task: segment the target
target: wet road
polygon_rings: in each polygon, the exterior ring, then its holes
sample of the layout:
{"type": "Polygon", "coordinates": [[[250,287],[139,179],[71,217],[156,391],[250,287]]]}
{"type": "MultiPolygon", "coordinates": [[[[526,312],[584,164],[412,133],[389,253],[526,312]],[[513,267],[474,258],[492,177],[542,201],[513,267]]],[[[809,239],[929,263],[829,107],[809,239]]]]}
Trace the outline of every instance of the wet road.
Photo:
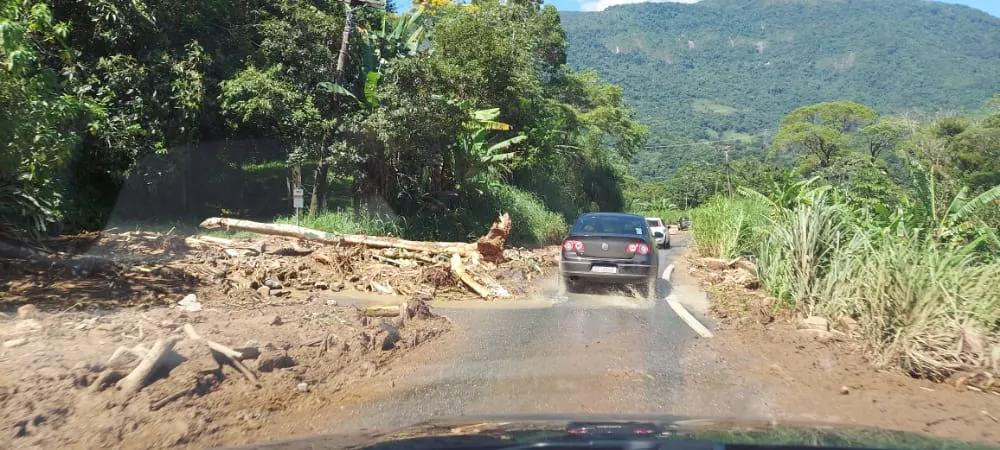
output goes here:
{"type": "MultiPolygon", "coordinates": [[[[393,389],[345,412],[346,416],[331,426],[335,432],[395,428],[433,417],[530,414],[674,414],[685,382],[680,358],[696,334],[673,313],[663,299],[673,289],[662,279],[659,298],[654,302],[633,297],[628,292],[603,290],[564,295],[553,277],[539,299],[517,302],[494,302],[485,306],[438,307],[434,310],[451,318],[456,328],[439,342],[407,356],[407,368],[396,376],[393,389]]],[[[679,257],[680,249],[661,250],[661,271],[679,257]]]]}

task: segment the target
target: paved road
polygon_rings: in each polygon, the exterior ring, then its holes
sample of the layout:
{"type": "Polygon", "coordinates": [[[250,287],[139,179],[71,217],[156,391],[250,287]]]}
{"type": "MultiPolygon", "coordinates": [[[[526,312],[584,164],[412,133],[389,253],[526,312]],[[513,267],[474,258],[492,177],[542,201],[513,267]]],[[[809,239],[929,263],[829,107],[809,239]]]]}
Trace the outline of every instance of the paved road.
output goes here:
{"type": "MultiPolygon", "coordinates": [[[[457,328],[440,342],[408,355],[407,359],[422,364],[398,374],[394,389],[361,407],[346,411],[348,417],[331,426],[336,431],[395,428],[436,416],[460,416],[526,414],[675,414],[685,382],[679,358],[697,335],[674,314],[663,299],[672,288],[662,280],[660,297],[655,303],[632,297],[623,292],[592,292],[559,296],[556,279],[550,279],[541,299],[485,307],[439,307],[435,310],[451,318],[457,328]]],[[[683,240],[670,250],[660,251],[662,269],[680,255],[683,240]]]]}

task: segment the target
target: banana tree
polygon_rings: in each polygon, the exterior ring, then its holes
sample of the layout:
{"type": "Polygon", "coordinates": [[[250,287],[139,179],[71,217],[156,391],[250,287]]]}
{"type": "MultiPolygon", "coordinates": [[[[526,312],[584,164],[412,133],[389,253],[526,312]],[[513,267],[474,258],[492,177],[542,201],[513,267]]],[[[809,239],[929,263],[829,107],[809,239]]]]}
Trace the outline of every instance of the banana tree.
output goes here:
{"type": "Polygon", "coordinates": [[[524,134],[496,142],[490,142],[490,133],[494,131],[509,131],[513,128],[508,124],[496,120],[500,114],[499,108],[472,111],[469,121],[453,147],[452,156],[450,163],[456,184],[463,185],[469,180],[478,179],[489,182],[497,182],[510,172],[513,163],[517,157],[517,152],[510,149],[528,138],[524,134]]]}

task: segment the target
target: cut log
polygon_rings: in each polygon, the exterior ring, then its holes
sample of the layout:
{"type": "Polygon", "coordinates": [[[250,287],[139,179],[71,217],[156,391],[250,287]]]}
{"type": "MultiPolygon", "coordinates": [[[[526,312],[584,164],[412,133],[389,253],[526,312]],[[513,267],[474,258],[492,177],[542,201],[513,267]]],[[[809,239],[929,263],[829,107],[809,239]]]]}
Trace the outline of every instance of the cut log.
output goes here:
{"type": "Polygon", "coordinates": [[[476,244],[478,251],[484,260],[495,263],[499,263],[504,261],[503,250],[511,230],[512,226],[509,214],[503,213],[500,217],[491,227],[487,234],[479,239],[476,244]]]}
{"type": "Polygon", "coordinates": [[[151,375],[162,365],[165,358],[171,351],[173,347],[179,339],[175,338],[169,339],[158,339],[137,366],[126,376],[116,384],[127,398],[132,396],[137,393],[150,382],[151,375]]]}
{"type": "Polygon", "coordinates": [[[360,315],[367,317],[395,317],[400,315],[400,309],[398,305],[385,305],[383,306],[372,306],[360,310],[360,315]]]}
{"type": "Polygon", "coordinates": [[[238,230],[264,234],[290,237],[317,242],[330,245],[361,245],[373,248],[396,248],[419,252],[459,254],[464,257],[478,251],[483,247],[478,244],[451,242],[432,242],[414,241],[395,238],[358,235],[344,235],[328,233],[303,227],[287,224],[271,224],[228,218],[208,218],[200,224],[201,228],[213,230],[217,229],[238,230]]]}
{"type": "Polygon", "coordinates": [[[451,272],[463,283],[476,293],[482,297],[488,299],[491,295],[490,290],[478,282],[466,271],[464,266],[462,263],[460,255],[456,253],[452,255],[451,264],[451,272]]]}

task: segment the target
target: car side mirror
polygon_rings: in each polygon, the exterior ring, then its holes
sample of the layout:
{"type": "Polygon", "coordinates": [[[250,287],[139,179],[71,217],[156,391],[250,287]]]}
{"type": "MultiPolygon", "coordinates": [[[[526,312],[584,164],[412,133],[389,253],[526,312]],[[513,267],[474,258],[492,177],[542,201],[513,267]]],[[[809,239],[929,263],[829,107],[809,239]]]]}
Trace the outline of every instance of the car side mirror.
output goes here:
{"type": "Polygon", "coordinates": [[[654,237],[662,237],[665,235],[661,232],[659,231],[655,231],[657,232],[654,232],[654,237]]]}

